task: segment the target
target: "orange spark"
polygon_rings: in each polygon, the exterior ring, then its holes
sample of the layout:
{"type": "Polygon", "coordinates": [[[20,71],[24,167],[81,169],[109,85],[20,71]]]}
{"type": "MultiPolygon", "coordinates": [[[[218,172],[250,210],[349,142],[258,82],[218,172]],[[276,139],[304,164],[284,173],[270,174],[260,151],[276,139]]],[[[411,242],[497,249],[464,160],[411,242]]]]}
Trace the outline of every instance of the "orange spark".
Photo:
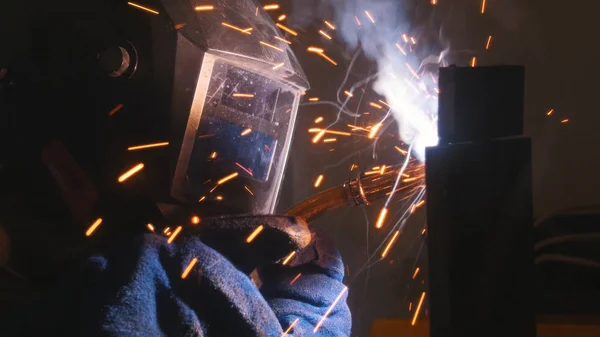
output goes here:
{"type": "Polygon", "coordinates": [[[109,116],[112,116],[117,112],[122,109],[124,105],[123,104],[119,104],[109,112],[109,116]]]}
{"type": "Polygon", "coordinates": [[[421,235],[424,235],[426,232],[426,228],[423,228],[422,233],[421,231],[421,235]]]}
{"type": "Polygon", "coordinates": [[[287,15],[284,14],[280,15],[277,19],[278,21],[282,21],[286,19],[286,16],[287,15]]]}
{"type": "Polygon", "coordinates": [[[321,327],[327,317],[342,297],[344,293],[348,290],[348,288],[344,286],[344,287],[340,293],[329,308],[315,327],[315,328],[312,333],[316,333],[320,327],[321,327]]]}
{"type": "Polygon", "coordinates": [[[369,139],[373,139],[381,127],[382,125],[382,123],[379,123],[377,124],[371,128],[371,130],[368,136],[369,139]]]}
{"type": "Polygon", "coordinates": [[[569,122],[569,119],[565,119],[561,120],[561,123],[564,124],[569,122]]]}
{"type": "Polygon", "coordinates": [[[386,165],[384,165],[381,167],[381,171],[380,174],[384,174],[386,167],[386,165]]]}
{"type": "Polygon", "coordinates": [[[375,227],[378,229],[382,228],[384,222],[386,218],[388,211],[385,207],[381,209],[381,210],[377,220],[376,225],[375,227]]]}
{"type": "Polygon", "coordinates": [[[474,56],[473,56],[470,63],[471,67],[475,67],[476,66],[477,58],[474,56]]]}
{"type": "Polygon", "coordinates": [[[485,13],[486,5],[486,0],[482,0],[481,9],[481,14],[484,14],[485,13]]]}
{"type": "Polygon", "coordinates": [[[200,203],[206,199],[206,196],[202,196],[198,201],[198,203],[200,203]]]}
{"type": "Polygon", "coordinates": [[[196,216],[192,216],[191,221],[192,224],[199,224],[201,219],[199,218],[201,217],[196,216]]]}
{"type": "Polygon", "coordinates": [[[219,195],[218,194],[215,198],[216,200],[221,201],[223,200],[223,196],[219,195]]]}
{"type": "Polygon", "coordinates": [[[404,42],[408,43],[409,39],[408,41],[408,36],[405,34],[403,34],[402,37],[404,41],[404,42]]]}
{"type": "Polygon", "coordinates": [[[409,309],[407,310],[411,311],[412,309],[412,302],[410,302],[409,305],[409,309]]]}
{"type": "Polygon", "coordinates": [[[242,33],[250,35],[251,33],[252,28],[243,29],[225,22],[222,22],[221,24],[226,27],[236,30],[242,33]]]}
{"type": "Polygon", "coordinates": [[[415,207],[418,208],[425,204],[425,200],[422,200],[418,202],[415,207]]]}
{"type": "Polygon", "coordinates": [[[283,52],[283,49],[276,46],[270,44],[263,41],[259,41],[259,43],[263,45],[279,51],[283,52]]]}
{"type": "Polygon", "coordinates": [[[379,102],[387,106],[388,107],[390,107],[385,101],[379,100],[378,99],[379,102]]]}
{"type": "Polygon", "coordinates": [[[264,227],[263,225],[260,225],[247,237],[246,242],[249,243],[251,242],[263,231],[264,227]]]}
{"type": "Polygon", "coordinates": [[[284,64],[284,62],[280,63],[272,67],[273,70],[275,70],[283,66],[284,64]]]}
{"type": "Polygon", "coordinates": [[[245,136],[251,133],[252,129],[248,128],[246,129],[239,135],[244,136],[245,136]]]}
{"type": "Polygon", "coordinates": [[[335,66],[337,66],[337,62],[336,62],[332,59],[323,53],[319,53],[317,54],[324,58],[329,62],[333,64],[335,66]]]}
{"type": "Polygon", "coordinates": [[[402,154],[405,155],[409,152],[403,150],[397,146],[394,147],[402,154]]]}
{"type": "Polygon", "coordinates": [[[314,187],[317,188],[320,186],[324,178],[324,174],[323,176],[322,174],[318,176],[314,184],[314,187]]]}
{"type": "Polygon", "coordinates": [[[279,23],[276,23],[276,26],[285,31],[289,33],[294,36],[296,36],[298,35],[297,32],[296,32],[289,28],[279,23]]]}
{"type": "Polygon", "coordinates": [[[405,63],[406,66],[414,77],[418,79],[420,79],[419,75],[416,72],[408,63],[405,63]]]}
{"type": "Polygon", "coordinates": [[[212,159],[216,159],[217,155],[217,152],[212,152],[209,158],[212,159]]]}
{"type": "Polygon", "coordinates": [[[254,96],[254,94],[246,93],[233,93],[232,95],[233,97],[246,98],[253,98],[254,96]]]}
{"type": "Polygon", "coordinates": [[[199,6],[194,7],[195,11],[209,11],[214,9],[214,6],[210,5],[199,5],[199,6]]]}
{"type": "Polygon", "coordinates": [[[414,37],[410,37],[410,40],[412,44],[416,44],[417,43],[415,38],[414,37]]]}
{"type": "Polygon", "coordinates": [[[118,182],[121,183],[125,181],[138,172],[144,168],[144,164],[142,163],[140,163],[135,166],[123,174],[118,178],[118,182]]]}
{"type": "Polygon", "coordinates": [[[317,97],[312,97],[308,99],[309,101],[314,102],[319,101],[319,98],[317,97]]]}
{"type": "Polygon", "coordinates": [[[177,236],[181,231],[182,230],[182,226],[178,226],[169,238],[167,242],[169,244],[171,244],[177,236]]]}
{"type": "Polygon", "coordinates": [[[326,138],[328,139],[324,139],[323,142],[326,143],[336,142],[337,139],[335,138],[326,138]]]}
{"type": "Polygon", "coordinates": [[[351,136],[352,134],[348,132],[339,131],[333,130],[328,130],[317,128],[312,128],[308,130],[310,134],[311,133],[318,133],[322,132],[330,134],[333,134],[345,136],[351,136]]]}
{"type": "Polygon", "coordinates": [[[158,15],[159,13],[158,11],[148,8],[132,2],[127,2],[127,4],[133,7],[135,7],[137,8],[153,14],[158,15]]]}
{"type": "Polygon", "coordinates": [[[231,174],[222,178],[223,179],[218,180],[217,184],[220,185],[237,177],[240,174],[237,172],[235,172],[231,174]]]}
{"type": "Polygon", "coordinates": [[[150,231],[154,232],[155,230],[154,226],[150,223],[149,224],[148,222],[147,227],[150,231]]]}
{"type": "Polygon", "coordinates": [[[371,15],[368,11],[365,11],[366,16],[367,16],[372,23],[375,23],[375,21],[371,15]]]}
{"type": "Polygon", "coordinates": [[[296,254],[295,250],[294,252],[293,250],[285,259],[282,263],[282,265],[285,265],[289,263],[293,258],[296,254]]]}
{"type": "Polygon", "coordinates": [[[169,233],[170,227],[166,227],[167,228],[164,228],[163,232],[165,235],[168,231],[169,233]]]}
{"type": "Polygon", "coordinates": [[[437,4],[437,0],[431,0],[431,5],[436,5],[437,4]]]}
{"type": "Polygon", "coordinates": [[[169,142],[159,142],[161,143],[157,143],[142,145],[129,147],[128,150],[129,151],[139,150],[144,149],[158,147],[165,146],[169,145],[169,142]]]}
{"type": "Polygon", "coordinates": [[[187,266],[181,276],[182,279],[185,279],[191,271],[197,262],[199,260],[195,257],[194,257],[187,266]]]}
{"type": "Polygon", "coordinates": [[[416,321],[423,303],[426,294],[427,293],[423,292],[419,301],[419,303],[415,311],[415,313],[412,321],[411,324],[413,327],[416,323],[416,321]]]}
{"type": "Polygon", "coordinates": [[[492,35],[489,35],[486,43],[485,49],[488,50],[489,50],[491,43],[492,39],[492,35]]]}
{"type": "Polygon", "coordinates": [[[325,51],[322,48],[312,47],[313,46],[309,47],[306,49],[310,52],[318,53],[322,53],[325,51]]]}
{"type": "Polygon", "coordinates": [[[288,334],[299,321],[299,318],[296,318],[291,324],[284,332],[281,337],[284,337],[288,335],[288,334]]]}
{"type": "Polygon", "coordinates": [[[546,114],[548,116],[552,115],[554,111],[554,109],[550,109],[546,114]]]}
{"type": "Polygon", "coordinates": [[[91,236],[92,234],[102,222],[103,220],[102,218],[98,218],[88,229],[85,234],[87,236],[91,236]]]}
{"type": "Polygon", "coordinates": [[[387,255],[390,249],[396,240],[399,235],[400,235],[400,231],[399,230],[395,232],[392,238],[386,246],[383,252],[382,253],[381,258],[385,258],[387,255]]]}
{"type": "Polygon", "coordinates": [[[274,38],[287,44],[290,44],[291,46],[292,42],[282,38],[278,36],[274,36],[274,38]]]}
{"type": "Polygon", "coordinates": [[[320,34],[326,38],[330,40],[332,40],[332,37],[322,30],[319,30],[319,34],[320,34]]]}
{"type": "Polygon", "coordinates": [[[352,164],[350,168],[350,171],[352,171],[357,168],[358,168],[358,165],[354,164],[352,164]]]}
{"type": "Polygon", "coordinates": [[[415,270],[413,275],[412,277],[413,281],[417,276],[420,270],[420,269],[418,266],[415,270]]]}
{"type": "Polygon", "coordinates": [[[407,54],[401,47],[398,43],[396,43],[396,47],[400,50],[403,55],[407,55],[407,54]]]}
{"type": "Polygon", "coordinates": [[[251,195],[253,196],[254,195],[253,193],[248,186],[244,186],[245,190],[251,195]]]}
{"type": "Polygon", "coordinates": [[[349,91],[345,90],[347,91],[343,91],[345,92],[343,93],[349,97],[353,97],[353,94],[349,91]]]}
{"type": "Polygon", "coordinates": [[[314,121],[314,123],[318,124],[319,123],[323,121],[324,119],[324,118],[320,116],[321,117],[316,118],[314,121]]]}
{"type": "Polygon", "coordinates": [[[266,11],[272,10],[276,10],[279,9],[280,6],[277,4],[268,4],[270,5],[266,5],[262,8],[266,11]]]}
{"type": "Polygon", "coordinates": [[[368,103],[371,104],[369,105],[379,109],[382,109],[382,106],[376,103],[372,102],[368,103]]]}
{"type": "Polygon", "coordinates": [[[329,22],[325,20],[324,22],[326,26],[327,25],[330,29],[334,30],[336,29],[334,25],[329,22]]]}
{"type": "Polygon", "coordinates": [[[290,283],[290,286],[294,284],[292,283],[294,283],[301,277],[302,273],[300,273],[295,277],[294,278],[290,283]]]}
{"type": "Polygon", "coordinates": [[[326,130],[322,130],[318,132],[318,134],[313,137],[312,142],[316,144],[325,134],[326,130]]]}

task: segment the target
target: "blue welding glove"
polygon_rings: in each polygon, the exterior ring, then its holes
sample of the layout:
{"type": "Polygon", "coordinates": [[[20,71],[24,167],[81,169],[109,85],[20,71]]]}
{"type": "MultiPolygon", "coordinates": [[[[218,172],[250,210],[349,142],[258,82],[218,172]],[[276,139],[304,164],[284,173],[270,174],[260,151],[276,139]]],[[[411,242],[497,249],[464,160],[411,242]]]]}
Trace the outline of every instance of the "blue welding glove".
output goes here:
{"type": "Polygon", "coordinates": [[[134,241],[116,245],[112,252],[90,259],[77,277],[48,302],[49,307],[31,316],[31,323],[23,326],[20,335],[145,336],[280,336],[293,324],[287,336],[349,336],[351,320],[346,301],[345,287],[342,283],[343,265],[335,248],[324,240],[315,237],[298,254],[295,260],[285,265],[272,265],[269,261],[279,261],[306,238],[307,228],[293,218],[274,216],[250,217],[216,218],[202,223],[207,230],[185,230],[171,245],[161,235],[147,234],[134,241]],[[253,267],[258,268],[262,281],[262,286],[259,290],[244,271],[253,267]],[[245,240],[252,231],[263,224],[263,231],[249,244],[245,240]],[[182,273],[195,257],[197,262],[189,274],[183,280],[182,273]],[[319,322],[338,297],[338,303],[320,326],[319,322]],[[203,236],[222,250],[223,254],[203,243],[203,236]],[[292,232],[300,234],[294,239],[280,234],[295,227],[292,232]],[[259,263],[250,261],[245,255],[256,256],[259,263]],[[229,241],[216,243],[221,235],[229,241]],[[253,245],[259,248],[254,251],[249,248],[253,245]]]}

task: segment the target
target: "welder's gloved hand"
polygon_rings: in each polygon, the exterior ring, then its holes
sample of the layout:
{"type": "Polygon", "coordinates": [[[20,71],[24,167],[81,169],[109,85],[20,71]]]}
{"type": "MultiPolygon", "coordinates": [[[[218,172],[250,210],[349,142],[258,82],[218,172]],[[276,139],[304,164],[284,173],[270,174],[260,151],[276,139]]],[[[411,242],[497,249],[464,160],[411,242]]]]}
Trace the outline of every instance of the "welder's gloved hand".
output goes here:
{"type": "MultiPolygon", "coordinates": [[[[170,245],[162,235],[147,234],[135,241],[118,244],[112,252],[90,259],[78,279],[72,279],[62,292],[48,302],[50,309],[32,316],[32,322],[24,327],[27,335],[140,336],[280,336],[293,324],[287,336],[349,336],[351,320],[346,301],[345,287],[342,283],[343,265],[337,252],[333,246],[316,237],[296,256],[296,260],[286,265],[266,263],[278,260],[289,253],[286,249],[305,241],[291,239],[271,231],[284,223],[285,217],[262,217],[263,230],[248,244],[245,231],[252,230],[257,219],[247,219],[246,227],[238,225],[225,226],[222,233],[218,233],[218,222],[204,230],[187,229],[170,245]],[[201,241],[203,235],[215,244],[221,234],[230,239],[229,243],[219,243],[219,248],[245,270],[258,266],[263,285],[259,290],[246,274],[222,254],[201,241]],[[242,266],[250,261],[241,255],[247,253],[259,257],[262,261],[242,266]],[[337,304],[320,326],[319,321],[342,292],[337,304]],[[253,252],[246,247],[253,245],[273,245],[253,252]],[[196,263],[184,279],[182,275],[194,258],[196,263]]],[[[288,218],[288,226],[297,226],[288,218]]]]}

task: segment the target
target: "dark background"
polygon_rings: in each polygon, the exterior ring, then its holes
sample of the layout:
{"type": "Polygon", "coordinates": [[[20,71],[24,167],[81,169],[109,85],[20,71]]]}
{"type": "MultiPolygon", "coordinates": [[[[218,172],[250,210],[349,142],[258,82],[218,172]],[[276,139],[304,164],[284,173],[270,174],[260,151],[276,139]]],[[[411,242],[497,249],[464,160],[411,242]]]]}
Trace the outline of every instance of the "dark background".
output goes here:
{"type": "MultiPolygon", "coordinates": [[[[443,35],[451,44],[451,50],[462,52],[454,55],[456,64],[466,65],[472,55],[477,55],[480,65],[521,64],[526,66],[525,134],[533,139],[534,212],[537,218],[573,206],[600,204],[599,186],[600,152],[595,148],[600,142],[600,134],[596,129],[600,124],[600,118],[597,111],[598,67],[597,4],[537,0],[511,1],[489,0],[486,15],[479,15],[480,0],[440,0],[434,14],[443,18],[443,35]],[[488,34],[493,35],[491,50],[483,51],[488,34]],[[555,109],[554,116],[545,116],[549,109],[555,109]],[[566,125],[559,122],[564,118],[570,119],[566,125]]],[[[354,336],[366,336],[373,318],[410,318],[409,303],[417,301],[420,293],[426,289],[426,267],[421,230],[426,222],[423,209],[414,214],[400,238],[385,260],[368,259],[388,233],[373,230],[380,204],[371,207],[340,210],[327,215],[315,223],[315,228],[328,232],[336,241],[347,265],[347,282],[350,288],[349,302],[354,316],[354,336]],[[411,279],[416,266],[423,270],[416,280],[411,279]]],[[[331,121],[336,110],[325,105],[301,107],[280,207],[284,209],[320,190],[339,184],[355,175],[348,170],[351,163],[359,163],[362,168],[382,162],[393,163],[394,159],[379,158],[379,162],[364,155],[344,161],[342,159],[364,147],[365,143],[343,142],[341,137],[331,145],[312,145],[307,130],[318,115],[331,121]],[[318,190],[311,186],[318,174],[326,175],[322,185],[318,190]]],[[[333,100],[338,86],[344,75],[351,52],[336,44],[330,44],[320,38],[316,31],[324,26],[318,20],[316,25],[298,28],[293,25],[293,6],[315,7],[318,3],[309,1],[291,2],[281,1],[282,11],[272,13],[275,18],[282,12],[291,15],[290,27],[299,29],[300,37],[292,45],[313,87],[307,95],[333,100]],[[340,65],[334,67],[318,56],[306,52],[307,45],[322,45],[340,65]]],[[[2,55],[8,55],[22,43],[26,27],[22,21],[35,6],[16,6],[17,0],[2,4],[7,10],[0,10],[2,55]]],[[[374,69],[363,59],[350,81],[357,81],[374,69]]],[[[431,14],[428,0],[409,1],[419,9],[421,20],[431,14]]]]}

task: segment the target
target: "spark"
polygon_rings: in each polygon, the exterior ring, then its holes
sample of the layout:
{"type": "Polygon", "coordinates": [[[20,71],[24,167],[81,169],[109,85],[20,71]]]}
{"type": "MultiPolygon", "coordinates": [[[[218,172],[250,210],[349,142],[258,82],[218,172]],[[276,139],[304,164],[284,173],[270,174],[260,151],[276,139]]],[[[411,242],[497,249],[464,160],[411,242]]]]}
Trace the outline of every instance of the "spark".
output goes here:
{"type": "Polygon", "coordinates": [[[413,281],[417,276],[420,270],[420,269],[418,266],[415,270],[413,275],[412,277],[413,281]]]}
{"type": "Polygon", "coordinates": [[[170,227],[166,227],[165,229],[164,227],[163,233],[165,234],[170,231],[170,227]]]}
{"type": "Polygon", "coordinates": [[[352,171],[357,168],[358,168],[358,165],[354,164],[352,164],[350,168],[350,171],[352,171]]]}
{"type": "Polygon", "coordinates": [[[399,230],[395,232],[392,238],[387,245],[382,253],[381,258],[385,258],[387,255],[389,251],[399,235],[400,235],[400,231],[399,230]]]}
{"type": "Polygon", "coordinates": [[[561,120],[561,123],[564,124],[569,122],[569,119],[565,119],[561,120]]]}
{"type": "Polygon", "coordinates": [[[318,124],[319,123],[323,121],[324,119],[324,118],[320,116],[321,117],[316,118],[314,121],[314,123],[318,124]]]}
{"type": "Polygon", "coordinates": [[[259,43],[263,45],[279,51],[283,52],[283,49],[276,46],[270,44],[263,41],[259,41],[259,43]]]}
{"type": "Polygon", "coordinates": [[[277,19],[278,21],[282,21],[285,20],[287,16],[284,14],[280,15],[277,19]]]}
{"type": "Polygon", "coordinates": [[[242,136],[245,136],[251,133],[252,129],[250,128],[245,129],[240,135],[242,136]]]}
{"type": "Polygon", "coordinates": [[[169,244],[171,244],[181,231],[182,230],[182,226],[178,226],[170,236],[167,242],[169,244]]]}
{"type": "Polygon", "coordinates": [[[145,11],[153,14],[158,15],[159,13],[158,11],[142,6],[133,2],[127,2],[127,4],[131,6],[145,11]]]}
{"type": "Polygon", "coordinates": [[[350,91],[346,90],[345,92],[344,90],[344,94],[348,96],[349,97],[353,97],[353,95],[350,91]]]}
{"type": "Polygon", "coordinates": [[[314,187],[317,188],[320,186],[324,178],[324,174],[323,176],[322,174],[318,176],[314,184],[314,187]]]}
{"type": "Polygon", "coordinates": [[[375,21],[371,15],[368,11],[365,11],[366,16],[367,16],[372,23],[375,23],[375,21]]]}
{"type": "Polygon", "coordinates": [[[386,169],[386,165],[384,165],[381,167],[381,171],[380,174],[384,174],[384,173],[386,169]]]}
{"type": "Polygon", "coordinates": [[[436,5],[437,4],[437,0],[431,0],[431,5],[436,5]]]}
{"type": "Polygon", "coordinates": [[[474,56],[473,56],[470,63],[471,67],[475,67],[476,66],[477,58],[474,56]]]}
{"type": "Polygon", "coordinates": [[[216,159],[218,154],[216,151],[214,152],[212,152],[209,158],[212,159],[216,159]]]}
{"type": "Polygon", "coordinates": [[[300,273],[295,277],[294,278],[290,283],[290,286],[294,284],[292,283],[294,283],[301,277],[302,273],[300,273]]]}
{"type": "Polygon", "coordinates": [[[401,47],[398,43],[396,43],[396,47],[400,50],[402,54],[406,56],[407,54],[401,47]]]}
{"type": "Polygon", "coordinates": [[[382,228],[384,222],[386,218],[388,211],[385,207],[381,209],[381,210],[377,220],[376,225],[375,227],[378,229],[382,228]]]}
{"type": "Polygon", "coordinates": [[[102,222],[104,220],[101,218],[97,218],[94,223],[89,227],[85,234],[88,237],[92,235],[92,234],[102,222]]]}
{"type": "Polygon", "coordinates": [[[378,100],[379,102],[387,106],[388,107],[390,107],[386,102],[382,100],[378,100]]]}
{"type": "Polygon", "coordinates": [[[155,230],[154,226],[150,223],[149,224],[148,222],[147,227],[150,231],[154,232],[155,230]]]}
{"type": "Polygon", "coordinates": [[[368,103],[370,104],[370,106],[380,109],[382,109],[382,106],[376,103],[372,102],[368,103]]]}
{"type": "Polygon", "coordinates": [[[492,39],[492,35],[489,35],[486,43],[485,49],[488,50],[489,50],[491,43],[492,39]]]}
{"type": "Polygon", "coordinates": [[[482,0],[481,9],[481,14],[484,14],[485,13],[486,5],[486,0],[482,0]]]}
{"type": "Polygon", "coordinates": [[[415,206],[417,208],[418,208],[425,204],[425,200],[422,200],[418,202],[415,206]]]}
{"type": "Polygon", "coordinates": [[[309,47],[306,49],[310,52],[318,53],[322,53],[325,51],[322,48],[312,47],[313,46],[309,47]]]}
{"type": "Polygon", "coordinates": [[[343,136],[351,136],[352,134],[348,132],[339,131],[333,130],[328,130],[317,128],[313,128],[309,129],[310,134],[311,133],[318,133],[322,132],[330,134],[342,135],[343,136]]]}
{"type": "Polygon", "coordinates": [[[131,151],[145,149],[157,147],[160,147],[169,145],[169,142],[162,142],[158,143],[148,144],[142,145],[129,147],[127,151],[131,151]]]}
{"type": "Polygon", "coordinates": [[[289,263],[293,258],[296,254],[295,250],[294,252],[293,250],[285,259],[282,263],[282,265],[285,265],[289,263]]]}
{"type": "Polygon", "coordinates": [[[357,16],[354,16],[355,19],[359,27],[360,25],[361,27],[361,23],[357,16]]]}
{"type": "Polygon", "coordinates": [[[206,198],[206,196],[202,196],[198,201],[198,203],[199,203],[203,202],[206,198]]]}
{"type": "Polygon", "coordinates": [[[249,31],[253,29],[251,28],[243,29],[225,22],[222,22],[221,24],[226,27],[236,30],[242,33],[250,35],[252,33],[249,31]]]}
{"type": "Polygon", "coordinates": [[[277,4],[268,4],[270,5],[266,5],[262,8],[266,11],[272,10],[276,10],[280,8],[281,7],[277,4]]]}
{"type": "Polygon", "coordinates": [[[223,196],[219,195],[218,194],[215,198],[216,200],[221,201],[223,200],[223,196]]]}
{"type": "Polygon", "coordinates": [[[413,45],[417,43],[415,38],[414,37],[410,37],[410,40],[413,45]]]}
{"type": "Polygon", "coordinates": [[[426,232],[426,228],[423,228],[422,233],[421,231],[421,235],[424,235],[426,232]]]}
{"type": "Polygon", "coordinates": [[[179,30],[185,27],[185,24],[177,24],[174,26],[175,30],[179,30]]]}
{"type": "Polygon", "coordinates": [[[123,104],[119,104],[109,112],[109,117],[114,115],[117,112],[122,109],[124,105],[123,104]]]}
{"type": "Polygon", "coordinates": [[[284,64],[284,62],[282,62],[272,67],[272,70],[275,70],[283,66],[284,64]]]}
{"type": "Polygon", "coordinates": [[[253,176],[253,174],[252,170],[249,169],[245,167],[237,162],[235,162],[236,166],[237,166],[243,170],[251,176],[253,176]]]}
{"type": "Polygon", "coordinates": [[[324,22],[326,26],[327,25],[331,30],[335,30],[337,28],[334,25],[329,22],[325,20],[324,22]]]}
{"type": "Polygon", "coordinates": [[[298,34],[298,33],[287,27],[279,23],[276,23],[276,26],[285,31],[289,33],[294,36],[297,36],[298,34]]]}
{"type": "Polygon", "coordinates": [[[198,258],[194,257],[189,263],[185,269],[181,276],[182,279],[185,279],[191,271],[195,265],[198,261],[198,258]]]}
{"type": "Polygon", "coordinates": [[[322,130],[318,132],[318,134],[313,137],[312,142],[316,144],[325,134],[326,130],[322,130]]]}
{"type": "Polygon", "coordinates": [[[411,311],[412,309],[412,302],[410,302],[409,305],[409,309],[407,310],[411,311]]]}
{"type": "Polygon", "coordinates": [[[200,5],[195,7],[195,11],[209,11],[214,9],[214,6],[210,5],[200,5]]]}
{"type": "Polygon", "coordinates": [[[405,63],[406,67],[408,68],[411,73],[416,79],[420,79],[419,75],[416,72],[410,65],[411,64],[405,63]]]}
{"type": "Polygon", "coordinates": [[[201,219],[199,219],[201,218],[197,216],[193,216],[191,219],[191,223],[194,224],[199,224],[201,219]]]}
{"type": "Polygon", "coordinates": [[[377,124],[371,128],[371,130],[368,136],[369,139],[373,139],[381,127],[382,125],[382,123],[379,123],[377,124]]]}
{"type": "Polygon", "coordinates": [[[248,186],[244,186],[245,190],[251,195],[253,196],[254,194],[250,189],[248,186]]]}
{"type": "Polygon", "coordinates": [[[340,293],[326,312],[318,323],[312,333],[316,333],[318,330],[322,325],[327,317],[342,297],[344,293],[348,290],[348,288],[344,286],[344,287],[340,293]]]}
{"type": "Polygon", "coordinates": [[[256,95],[249,93],[233,93],[232,95],[233,97],[246,98],[252,98],[256,95]]]}
{"type": "Polygon", "coordinates": [[[335,138],[326,138],[328,139],[324,139],[323,142],[326,143],[336,142],[337,139],[335,138]]]}
{"type": "Polygon", "coordinates": [[[319,98],[317,97],[312,97],[308,99],[309,101],[314,102],[319,101],[319,98]]]}
{"type": "Polygon", "coordinates": [[[142,163],[140,163],[135,166],[123,174],[118,178],[118,182],[121,183],[125,181],[138,172],[144,168],[144,164],[142,163]]]}
{"type": "Polygon", "coordinates": [[[554,111],[554,109],[550,109],[546,114],[548,116],[552,115],[554,111]]]}
{"type": "Polygon", "coordinates": [[[402,154],[405,155],[407,155],[408,152],[403,150],[397,146],[394,147],[402,154]]]}
{"type": "Polygon", "coordinates": [[[290,45],[292,44],[292,42],[282,38],[278,36],[274,36],[274,38],[280,41],[290,45]]]}
{"type": "Polygon", "coordinates": [[[331,63],[335,66],[337,66],[337,62],[336,62],[325,54],[323,53],[319,53],[317,54],[324,58],[329,62],[331,63]]]}
{"type": "Polygon", "coordinates": [[[408,43],[409,40],[407,35],[406,34],[402,34],[402,37],[405,43],[408,43]]]}
{"type": "Polygon", "coordinates": [[[418,304],[412,321],[411,324],[413,327],[416,323],[416,321],[423,303],[426,294],[427,293],[423,292],[419,301],[419,304],[418,304]]]}
{"type": "Polygon", "coordinates": [[[319,30],[319,34],[320,34],[329,40],[332,40],[332,37],[322,30],[319,30]]]}
{"type": "Polygon", "coordinates": [[[288,328],[282,335],[281,337],[284,337],[288,335],[288,334],[299,321],[299,318],[296,318],[288,328]]]}
{"type": "Polygon", "coordinates": [[[263,225],[259,225],[246,239],[246,242],[249,243],[250,243],[263,231],[264,227],[263,225]]]}

